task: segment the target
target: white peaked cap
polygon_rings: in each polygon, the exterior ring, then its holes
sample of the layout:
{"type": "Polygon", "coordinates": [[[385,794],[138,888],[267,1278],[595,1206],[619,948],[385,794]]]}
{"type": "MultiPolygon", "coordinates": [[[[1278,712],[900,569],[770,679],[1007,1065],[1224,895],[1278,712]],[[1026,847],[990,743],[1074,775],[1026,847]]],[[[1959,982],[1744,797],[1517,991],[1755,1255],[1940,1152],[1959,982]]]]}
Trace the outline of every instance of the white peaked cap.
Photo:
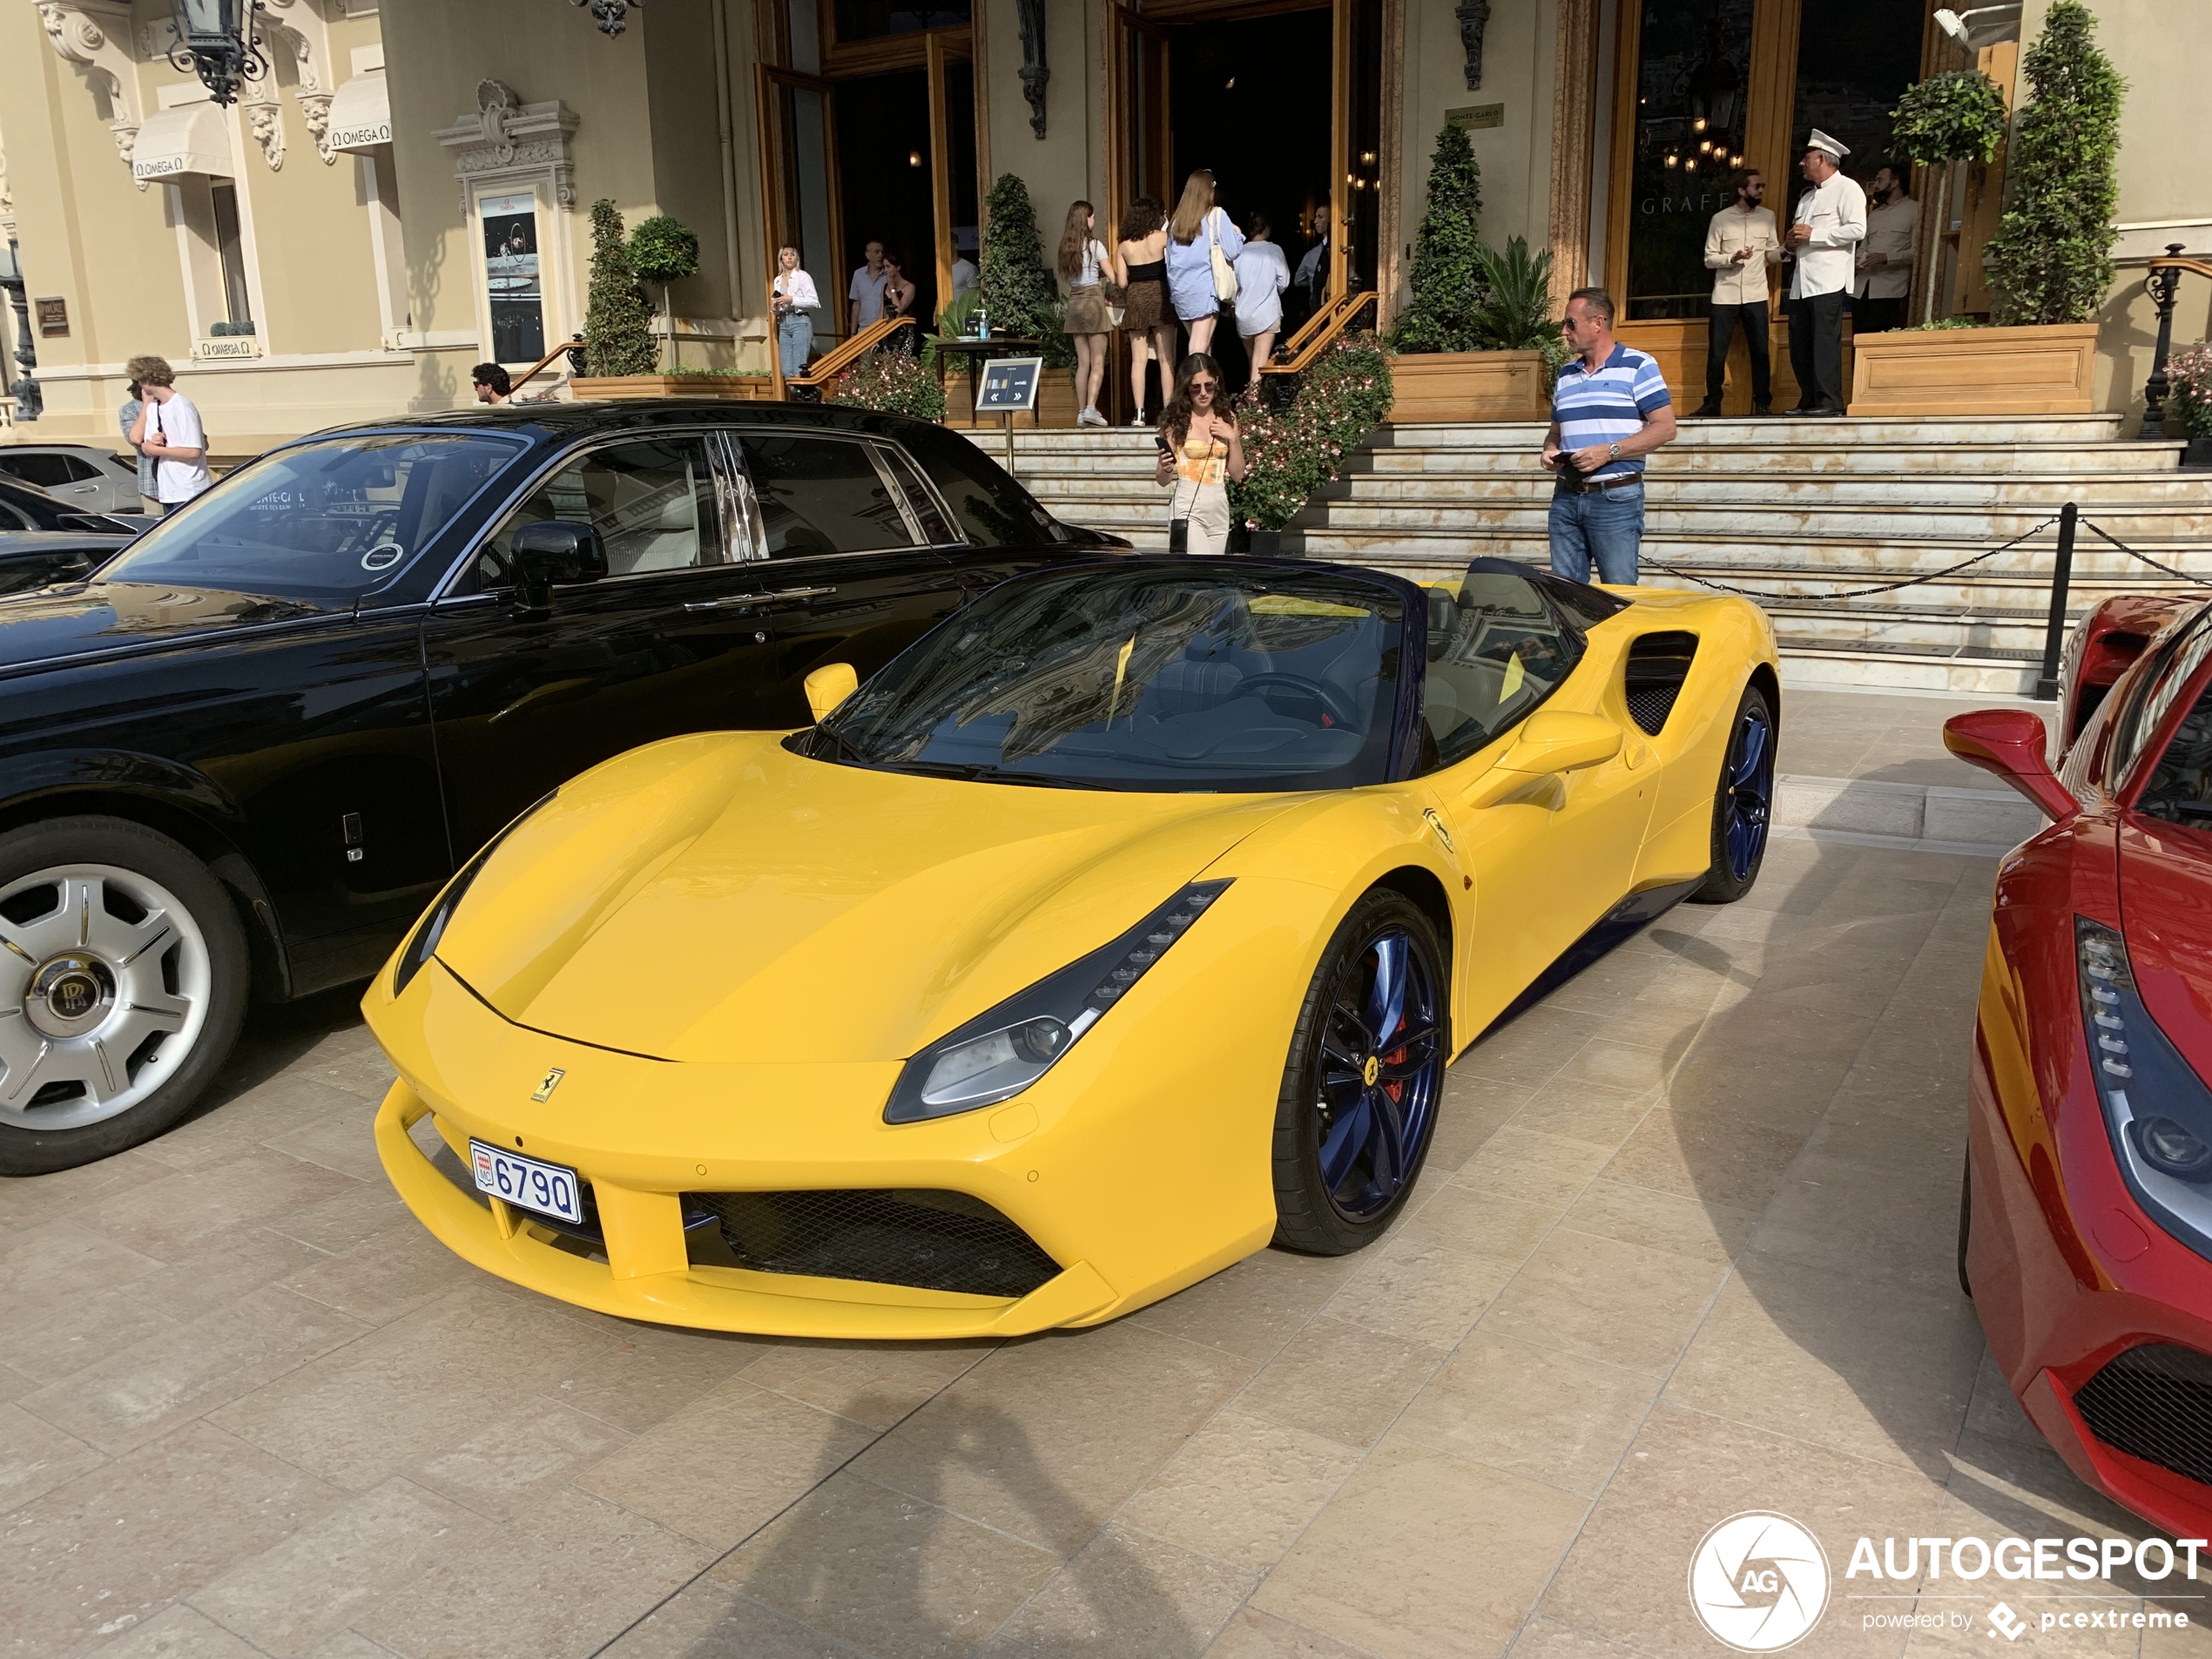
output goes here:
{"type": "Polygon", "coordinates": [[[1805,149],[1822,151],[1838,161],[1851,153],[1847,145],[1815,127],[1811,132],[1805,149]]]}

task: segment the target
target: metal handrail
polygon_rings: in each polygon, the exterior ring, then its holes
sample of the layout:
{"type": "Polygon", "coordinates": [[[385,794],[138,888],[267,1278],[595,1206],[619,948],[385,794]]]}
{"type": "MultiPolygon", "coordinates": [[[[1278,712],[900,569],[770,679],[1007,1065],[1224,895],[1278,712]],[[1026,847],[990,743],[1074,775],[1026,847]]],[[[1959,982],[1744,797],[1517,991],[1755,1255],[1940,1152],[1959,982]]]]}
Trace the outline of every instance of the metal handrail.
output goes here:
{"type": "Polygon", "coordinates": [[[1379,300],[1379,293],[1372,289],[1339,299],[1301,327],[1291,341],[1291,354],[1287,360],[1262,366],[1260,374],[1292,374],[1303,372],[1328,346],[1339,337],[1364,309],[1379,300]]]}
{"type": "Polygon", "coordinates": [[[2182,275],[2188,272],[2212,279],[2212,261],[2184,255],[2184,244],[2168,244],[2164,257],[2149,260],[2146,287],[2157,309],[2158,328],[2152,370],[2145,387],[2146,408],[2139,439],[2148,441],[2166,441],[2164,407],[2171,389],[2167,367],[2171,346],[2172,321],[2182,275]]]}
{"type": "Polygon", "coordinates": [[[835,349],[821,357],[804,374],[784,378],[785,387],[804,386],[819,389],[831,384],[859,359],[883,344],[900,327],[915,326],[916,320],[909,314],[880,319],[850,337],[835,349]]]}

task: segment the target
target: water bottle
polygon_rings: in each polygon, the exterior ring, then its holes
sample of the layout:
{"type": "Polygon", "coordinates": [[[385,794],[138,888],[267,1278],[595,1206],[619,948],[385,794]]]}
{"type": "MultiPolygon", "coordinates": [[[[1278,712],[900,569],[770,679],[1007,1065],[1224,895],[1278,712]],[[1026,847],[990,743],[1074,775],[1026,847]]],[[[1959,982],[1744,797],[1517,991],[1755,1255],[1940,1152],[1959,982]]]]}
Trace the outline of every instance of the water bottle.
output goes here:
{"type": "Polygon", "coordinates": [[[979,304],[976,314],[977,334],[976,337],[980,340],[987,340],[990,337],[988,308],[979,304]]]}

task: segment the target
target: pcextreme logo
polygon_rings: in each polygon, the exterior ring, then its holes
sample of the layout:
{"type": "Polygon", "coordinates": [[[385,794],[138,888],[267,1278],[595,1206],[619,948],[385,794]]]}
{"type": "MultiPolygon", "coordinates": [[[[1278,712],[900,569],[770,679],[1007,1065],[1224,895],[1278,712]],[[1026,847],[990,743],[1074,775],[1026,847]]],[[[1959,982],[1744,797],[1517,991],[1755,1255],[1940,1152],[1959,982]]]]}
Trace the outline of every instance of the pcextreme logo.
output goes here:
{"type": "Polygon", "coordinates": [[[1813,1629],[1828,1605],[1831,1574],[1824,1551],[1811,1532],[1792,1519],[1775,1513],[1751,1511],[1730,1516],[1710,1530],[1694,1551],[1689,1571],[1689,1597],[1694,1612],[1709,1633],[1730,1648],[1746,1653],[1772,1653],[1793,1646],[1813,1629]]]}

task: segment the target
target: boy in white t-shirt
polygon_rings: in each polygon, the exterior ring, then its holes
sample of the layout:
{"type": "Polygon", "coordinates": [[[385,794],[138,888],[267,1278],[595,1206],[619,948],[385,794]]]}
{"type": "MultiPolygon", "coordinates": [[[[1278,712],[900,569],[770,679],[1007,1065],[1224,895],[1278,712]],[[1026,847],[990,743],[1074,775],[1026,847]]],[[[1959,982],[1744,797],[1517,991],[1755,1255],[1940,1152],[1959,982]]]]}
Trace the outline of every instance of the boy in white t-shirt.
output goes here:
{"type": "Polygon", "coordinates": [[[206,463],[206,438],[197,408],[173,387],[173,372],[167,361],[157,356],[134,357],[125,368],[129,378],[139,384],[145,404],[128,436],[140,453],[156,460],[156,496],[165,516],[212,488],[213,481],[206,463]]]}

